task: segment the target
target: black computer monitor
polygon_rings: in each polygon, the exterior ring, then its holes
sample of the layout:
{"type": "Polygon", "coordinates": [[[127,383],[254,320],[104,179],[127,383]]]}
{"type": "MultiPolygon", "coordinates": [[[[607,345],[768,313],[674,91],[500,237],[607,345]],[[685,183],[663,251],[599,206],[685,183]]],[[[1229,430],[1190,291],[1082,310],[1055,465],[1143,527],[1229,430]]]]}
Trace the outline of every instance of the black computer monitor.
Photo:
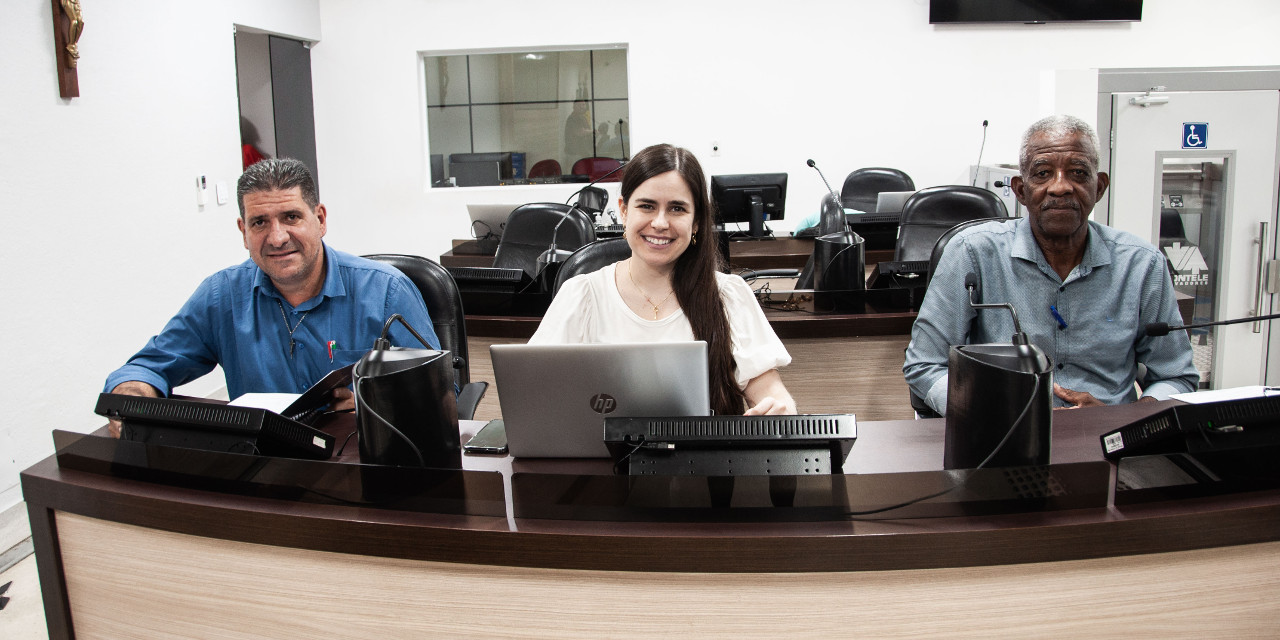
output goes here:
{"type": "Polygon", "coordinates": [[[711,176],[712,197],[717,209],[720,223],[750,223],[750,236],[754,238],[765,237],[765,221],[782,219],[784,215],[787,177],[787,173],[762,173],[711,176]]]}
{"type": "Polygon", "coordinates": [[[641,417],[604,418],[604,442],[615,461],[615,471],[632,475],[693,475],[698,476],[839,474],[857,436],[856,420],[852,414],[827,414],[823,415],[641,417]]]}
{"type": "Polygon", "coordinates": [[[165,397],[157,398],[101,393],[95,408],[97,414],[122,421],[121,439],[149,444],[234,453],[327,460],[333,455],[334,437],[309,426],[266,409],[165,397]]]}
{"type": "Polygon", "coordinates": [[[490,152],[486,153],[455,153],[449,155],[449,173],[456,181],[458,186],[487,186],[498,185],[501,181],[513,178],[513,158],[511,152],[490,152]]]}

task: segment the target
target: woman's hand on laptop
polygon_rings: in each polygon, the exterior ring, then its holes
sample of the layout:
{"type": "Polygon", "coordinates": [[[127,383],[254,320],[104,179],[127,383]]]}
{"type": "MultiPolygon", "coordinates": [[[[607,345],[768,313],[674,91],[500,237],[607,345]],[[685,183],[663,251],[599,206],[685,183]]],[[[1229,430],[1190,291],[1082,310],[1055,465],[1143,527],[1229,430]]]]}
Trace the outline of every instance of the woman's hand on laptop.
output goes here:
{"type": "Polygon", "coordinates": [[[797,413],[795,401],[786,389],[777,370],[775,369],[764,373],[751,380],[744,390],[750,408],[743,415],[788,415],[797,413]]]}
{"type": "Polygon", "coordinates": [[[781,401],[770,396],[766,396],[758,403],[743,413],[747,416],[756,415],[788,415],[797,413],[793,401],[789,398],[785,401],[781,401]]]}

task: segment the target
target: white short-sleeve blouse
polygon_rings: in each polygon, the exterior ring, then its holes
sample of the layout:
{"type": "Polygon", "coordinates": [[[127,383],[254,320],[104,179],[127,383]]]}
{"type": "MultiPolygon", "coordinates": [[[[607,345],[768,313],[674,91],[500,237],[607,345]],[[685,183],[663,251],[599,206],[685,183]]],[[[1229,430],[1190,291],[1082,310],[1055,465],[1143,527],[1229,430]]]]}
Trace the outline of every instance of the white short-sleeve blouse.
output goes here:
{"type": "MultiPolygon", "coordinates": [[[[669,342],[694,340],[694,334],[690,323],[682,309],[660,320],[649,320],[638,315],[627,306],[616,286],[614,263],[594,272],[569,279],[561,287],[529,343],[542,344],[644,342],[669,342]]],[[[791,357],[767,321],[749,286],[740,276],[717,273],[717,284],[725,307],[731,330],[732,348],[736,366],[735,377],[740,388],[744,388],[750,380],[770,370],[785,366],[791,362],[791,357]]]]}

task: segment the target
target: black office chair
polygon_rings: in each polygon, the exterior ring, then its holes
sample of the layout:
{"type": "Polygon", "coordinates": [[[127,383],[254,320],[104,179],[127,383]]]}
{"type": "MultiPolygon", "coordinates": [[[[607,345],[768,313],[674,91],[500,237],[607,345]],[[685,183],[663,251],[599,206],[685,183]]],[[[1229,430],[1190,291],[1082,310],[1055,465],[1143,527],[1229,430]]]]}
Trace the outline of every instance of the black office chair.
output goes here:
{"type": "Polygon", "coordinates": [[[846,177],[841,192],[841,196],[843,207],[865,212],[875,212],[879,192],[889,191],[915,191],[914,181],[904,172],[897,169],[877,167],[856,169],[846,177]]]}
{"type": "Polygon", "coordinates": [[[593,272],[631,256],[631,250],[625,238],[620,237],[594,241],[578,249],[562,263],[556,277],[553,293],[557,293],[563,283],[574,276],[593,272]]]}
{"type": "Polygon", "coordinates": [[[992,192],[972,186],[957,185],[932,187],[920,190],[905,203],[901,217],[894,261],[929,261],[938,238],[957,224],[970,220],[985,218],[1006,218],[1008,214],[1003,201],[992,192]]]}
{"type": "Polygon", "coordinates": [[[1184,224],[1178,210],[1173,208],[1162,208],[1160,215],[1160,228],[1159,235],[1162,242],[1169,241],[1179,241],[1185,243],[1187,238],[1184,224]]]}
{"type": "Polygon", "coordinates": [[[930,255],[928,268],[925,281],[926,285],[931,280],[947,244],[959,232],[969,227],[994,221],[1016,220],[1012,217],[1002,217],[1000,218],[979,218],[962,222],[945,231],[936,241],[930,255]]]}
{"type": "MultiPolygon", "coordinates": [[[[962,222],[953,226],[944,232],[936,241],[930,253],[929,264],[925,282],[926,287],[936,270],[938,263],[944,252],[946,246],[953,237],[961,231],[969,227],[996,221],[1016,220],[1012,217],[1001,217],[999,218],[978,218],[962,222]]],[[[909,403],[919,418],[933,418],[942,417],[909,388],[909,403]]]]}
{"type": "Polygon", "coordinates": [[[595,240],[594,222],[586,212],[568,205],[556,203],[533,203],[520,206],[511,212],[496,251],[493,267],[523,269],[532,279],[538,276],[538,257],[550,248],[554,236],[556,248],[560,250],[572,251],[595,240]]]}
{"type": "Polygon", "coordinates": [[[450,273],[441,265],[429,259],[417,256],[394,254],[376,254],[363,257],[393,266],[405,274],[418,288],[426,304],[434,329],[442,348],[452,353],[456,385],[460,391],[458,397],[458,419],[472,419],[477,406],[487,390],[488,382],[471,382],[470,377],[464,312],[460,292],[450,273]]]}
{"type": "Polygon", "coordinates": [[[916,414],[917,418],[922,419],[941,418],[943,416],[935,411],[920,397],[909,387],[908,389],[910,405],[916,414]]]}

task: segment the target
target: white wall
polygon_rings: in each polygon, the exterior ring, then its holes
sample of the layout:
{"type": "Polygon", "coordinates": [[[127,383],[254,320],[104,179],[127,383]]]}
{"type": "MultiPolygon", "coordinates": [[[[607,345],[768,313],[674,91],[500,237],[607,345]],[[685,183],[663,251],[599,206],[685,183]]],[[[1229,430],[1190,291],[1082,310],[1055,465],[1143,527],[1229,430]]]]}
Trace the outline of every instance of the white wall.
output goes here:
{"type": "Polygon", "coordinates": [[[882,165],[903,168],[922,186],[949,182],[976,160],[983,118],[991,121],[985,161],[1012,161],[1021,128],[1064,104],[1093,105],[1077,78],[1095,68],[1280,65],[1280,46],[1274,36],[1280,5],[1270,0],[1149,0],[1140,24],[1047,26],[931,27],[925,0],[838,0],[791,3],[725,0],[604,3],[501,1],[225,0],[201,3],[136,0],[89,3],[81,42],[80,99],[58,98],[48,2],[0,2],[0,213],[5,223],[0,331],[7,341],[0,377],[6,416],[0,426],[0,510],[17,500],[17,472],[52,452],[50,429],[91,430],[103,422],[90,411],[103,379],[166,322],[203,276],[246,257],[235,231],[235,202],[196,208],[193,182],[199,173],[232,186],[240,168],[232,23],[320,43],[312,50],[318,152],[332,244],[352,252],[397,251],[436,257],[467,232],[466,201],[563,201],[572,187],[428,190],[420,51],[628,42],[633,148],[665,140],[694,149],[710,173],[784,170],[791,173],[789,208],[792,218],[816,205],[823,187],[803,162],[813,157],[835,183],[857,166],[882,165]],[[709,156],[712,139],[723,147],[722,157],[709,156]]]}
{"type": "Polygon", "coordinates": [[[236,204],[196,206],[194,182],[199,173],[232,186],[240,171],[233,24],[238,23],[306,39],[320,39],[319,9],[315,0],[242,0],[199,3],[136,0],[85,3],[79,74],[80,98],[60,99],[55,70],[51,8],[48,2],[3,2],[0,11],[0,215],[4,222],[4,249],[0,254],[0,335],[6,336],[0,367],[4,419],[0,423],[0,512],[18,500],[18,472],[53,452],[50,429],[86,431],[105,423],[91,411],[105,378],[164,324],[204,276],[247,256],[236,233],[236,204]]]}
{"type": "MultiPolygon", "coordinates": [[[[1013,162],[1021,130],[1041,116],[1078,104],[1081,118],[1095,120],[1096,68],[1280,65],[1280,46],[1273,32],[1280,21],[1280,4],[1270,0],[1148,0],[1141,23],[935,27],[928,24],[927,0],[836,0],[789,3],[734,0],[580,4],[566,2],[385,0],[373,11],[353,0],[320,0],[324,39],[313,51],[320,173],[326,176],[326,200],[345,245],[360,251],[387,250],[435,256],[448,249],[450,238],[467,236],[466,202],[494,198],[494,190],[427,190],[420,51],[628,42],[632,149],[667,141],[693,149],[709,173],[789,171],[788,219],[773,226],[789,230],[794,219],[816,207],[824,186],[804,160],[814,158],[837,189],[848,171],[864,166],[892,166],[908,171],[919,187],[951,183],[977,160],[984,118],[990,122],[984,163],[1013,162]],[[342,215],[359,214],[360,226],[343,226],[342,215]],[[720,141],[722,156],[710,157],[711,141],[720,141]]],[[[562,200],[571,190],[561,186],[502,191],[512,201],[562,200]]]]}

